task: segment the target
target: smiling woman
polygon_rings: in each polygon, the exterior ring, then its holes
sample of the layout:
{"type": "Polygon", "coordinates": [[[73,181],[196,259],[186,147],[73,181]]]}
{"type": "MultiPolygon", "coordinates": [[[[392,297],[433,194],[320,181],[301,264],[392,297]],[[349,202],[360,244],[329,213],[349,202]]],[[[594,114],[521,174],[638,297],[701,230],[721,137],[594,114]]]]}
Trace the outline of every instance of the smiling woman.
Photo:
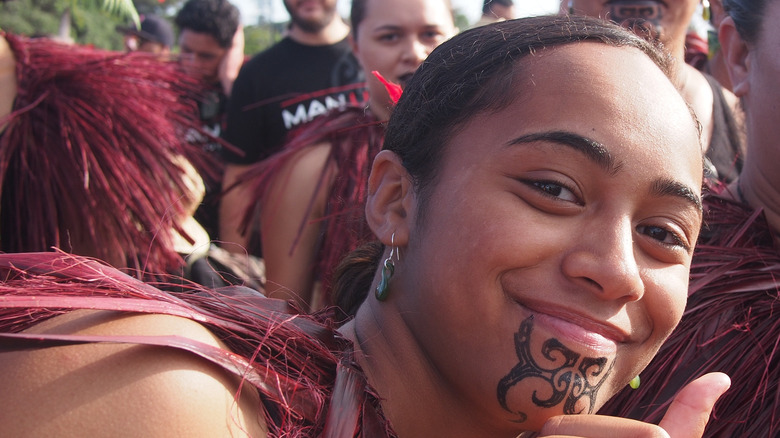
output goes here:
{"type": "Polygon", "coordinates": [[[84,260],[52,260],[28,255],[0,256],[7,293],[0,302],[1,373],[15,373],[0,383],[7,407],[0,411],[0,433],[22,435],[38,432],[81,430],[85,424],[102,433],[119,429],[151,436],[169,436],[163,417],[169,416],[175,427],[216,436],[379,437],[660,436],[699,437],[715,401],[729,385],[726,375],[710,374],[686,386],[659,425],[592,414],[643,369],[678,322],[685,306],[692,251],[701,223],[702,160],[696,126],[686,104],[664,72],[664,56],[651,45],[619,27],[588,18],[542,17],[498,23],[466,31],[436,48],[410,80],[389,121],[384,149],[374,160],[367,188],[366,221],[378,241],[358,249],[341,265],[335,286],[339,303],[355,316],[339,327],[324,312],[310,318],[290,312],[282,301],[234,293],[167,294],[123,279],[84,260]],[[52,317],[51,308],[87,308],[146,311],[149,315],[81,311],[52,317]],[[61,416],[62,408],[75,391],[79,405],[61,416]],[[101,394],[100,381],[122,389],[101,394]],[[122,342],[131,346],[95,345],[97,341],[122,342]],[[24,414],[25,423],[9,421],[24,414]]]}

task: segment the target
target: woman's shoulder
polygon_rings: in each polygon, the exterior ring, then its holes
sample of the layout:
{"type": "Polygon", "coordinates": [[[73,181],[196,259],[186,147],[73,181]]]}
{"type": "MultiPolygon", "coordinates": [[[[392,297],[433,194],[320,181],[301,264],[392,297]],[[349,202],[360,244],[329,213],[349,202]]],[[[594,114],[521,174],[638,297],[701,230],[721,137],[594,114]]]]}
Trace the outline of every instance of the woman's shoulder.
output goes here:
{"type": "Polygon", "coordinates": [[[89,434],[113,434],[118,431],[129,436],[168,436],[180,434],[190,436],[265,436],[266,432],[258,393],[249,385],[244,385],[239,393],[240,381],[221,368],[192,353],[174,348],[133,343],[133,339],[154,336],[175,336],[219,348],[225,348],[213,333],[197,322],[178,316],[82,310],[51,318],[29,329],[24,333],[39,335],[72,335],[114,337],[124,342],[89,342],[78,344],[0,353],[0,371],[5,377],[0,384],[6,406],[0,412],[0,435],[25,436],[83,436],[89,434]]]}

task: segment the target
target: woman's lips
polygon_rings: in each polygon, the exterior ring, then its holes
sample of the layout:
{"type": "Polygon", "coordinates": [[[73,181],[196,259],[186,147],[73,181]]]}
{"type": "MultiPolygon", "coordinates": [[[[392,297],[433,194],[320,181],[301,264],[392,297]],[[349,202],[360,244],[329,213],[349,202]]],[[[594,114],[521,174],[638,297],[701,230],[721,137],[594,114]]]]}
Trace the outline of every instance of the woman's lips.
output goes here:
{"type": "Polygon", "coordinates": [[[588,318],[572,313],[563,312],[549,313],[528,309],[533,316],[535,330],[541,330],[556,338],[566,346],[576,351],[585,348],[599,355],[611,355],[616,353],[618,343],[625,340],[626,336],[618,330],[588,318]]]}

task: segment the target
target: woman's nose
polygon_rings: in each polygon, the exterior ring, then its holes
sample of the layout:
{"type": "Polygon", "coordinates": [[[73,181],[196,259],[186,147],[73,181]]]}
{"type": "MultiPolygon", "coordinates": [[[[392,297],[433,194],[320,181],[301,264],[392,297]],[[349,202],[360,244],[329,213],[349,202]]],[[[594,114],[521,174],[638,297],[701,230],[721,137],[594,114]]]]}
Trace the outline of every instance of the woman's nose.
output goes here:
{"type": "Polygon", "coordinates": [[[405,51],[404,52],[404,61],[405,61],[415,66],[419,66],[426,58],[430,51],[428,46],[424,44],[417,38],[412,38],[405,51]]]}
{"type": "Polygon", "coordinates": [[[562,268],[566,276],[579,283],[603,300],[616,300],[635,301],[641,299],[644,293],[644,284],[635,254],[634,230],[630,220],[626,218],[586,230],[580,236],[580,240],[564,258],[562,268]]]}

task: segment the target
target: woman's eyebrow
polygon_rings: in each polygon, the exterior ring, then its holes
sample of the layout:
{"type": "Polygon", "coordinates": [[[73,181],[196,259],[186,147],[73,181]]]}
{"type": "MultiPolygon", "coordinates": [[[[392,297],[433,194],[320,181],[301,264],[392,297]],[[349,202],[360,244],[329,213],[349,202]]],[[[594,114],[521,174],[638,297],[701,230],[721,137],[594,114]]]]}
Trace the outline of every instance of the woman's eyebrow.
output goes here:
{"type": "MultiPolygon", "coordinates": [[[[602,167],[607,173],[614,173],[619,169],[606,147],[602,144],[592,139],[573,133],[565,131],[546,131],[548,132],[532,133],[518,137],[507,142],[508,146],[524,144],[542,141],[551,142],[569,147],[584,154],[590,160],[602,167]]],[[[674,196],[687,201],[698,211],[702,212],[702,202],[696,191],[682,183],[671,179],[665,179],[654,182],[652,193],[659,196],[674,196]]]]}
{"type": "Polygon", "coordinates": [[[702,202],[700,196],[691,188],[677,181],[670,179],[662,179],[655,182],[652,189],[653,194],[660,196],[674,196],[685,200],[694,206],[700,214],[702,211],[702,202]]]}
{"type": "Polygon", "coordinates": [[[595,140],[573,133],[565,131],[547,131],[549,132],[531,133],[518,137],[507,142],[509,146],[536,142],[541,141],[551,142],[570,147],[582,153],[589,159],[601,167],[607,172],[611,174],[618,170],[614,160],[605,146],[595,140]]]}

